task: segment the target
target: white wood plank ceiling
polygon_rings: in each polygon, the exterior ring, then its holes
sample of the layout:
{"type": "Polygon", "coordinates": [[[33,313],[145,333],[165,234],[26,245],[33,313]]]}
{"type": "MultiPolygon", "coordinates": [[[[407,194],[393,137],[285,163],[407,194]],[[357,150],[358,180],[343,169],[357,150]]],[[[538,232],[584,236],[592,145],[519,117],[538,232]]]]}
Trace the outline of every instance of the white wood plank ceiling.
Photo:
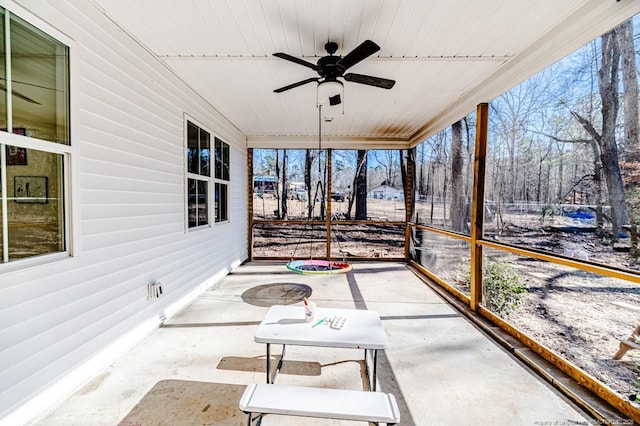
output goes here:
{"type": "Polygon", "coordinates": [[[343,105],[324,109],[323,116],[333,116],[333,121],[322,125],[323,144],[330,147],[383,146],[412,146],[475,109],[476,104],[490,100],[619,23],[640,12],[640,1],[629,0],[285,0],[93,0],[112,20],[143,45],[244,133],[250,146],[317,146],[319,126],[315,82],[280,93],[273,93],[274,89],[318,75],[312,69],[272,56],[273,52],[283,52],[313,63],[326,54],[324,46],[328,40],[338,43],[337,55],[344,55],[368,38],[382,49],[351,68],[348,71],[396,80],[391,91],[346,81],[344,86],[343,105]]]}

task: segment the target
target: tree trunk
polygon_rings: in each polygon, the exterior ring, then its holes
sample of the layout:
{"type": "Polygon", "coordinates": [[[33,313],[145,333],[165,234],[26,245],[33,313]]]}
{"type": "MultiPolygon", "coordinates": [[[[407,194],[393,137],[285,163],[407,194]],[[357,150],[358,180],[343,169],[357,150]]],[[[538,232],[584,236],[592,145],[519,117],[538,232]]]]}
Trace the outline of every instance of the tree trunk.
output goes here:
{"type": "Polygon", "coordinates": [[[542,179],[543,161],[540,161],[538,167],[537,175],[536,196],[536,202],[540,203],[542,198],[541,196],[542,190],[542,179]]]}
{"type": "Polygon", "coordinates": [[[621,71],[624,90],[623,91],[624,127],[626,160],[633,162],[640,161],[640,156],[639,135],[640,131],[639,122],[639,94],[636,57],[633,34],[633,29],[632,20],[629,20],[617,27],[616,31],[621,60],[621,71]]]}
{"type": "Polygon", "coordinates": [[[558,169],[557,173],[558,177],[555,197],[558,203],[563,204],[564,202],[563,197],[564,193],[563,189],[564,181],[563,176],[564,178],[564,153],[562,149],[560,151],[558,169]]]}
{"type": "Polygon", "coordinates": [[[452,125],[452,150],[451,171],[452,195],[451,210],[450,214],[453,231],[463,233],[468,232],[468,227],[466,221],[466,217],[464,205],[465,201],[463,175],[463,168],[464,162],[462,152],[462,121],[458,121],[452,125]]]}
{"type": "Polygon", "coordinates": [[[367,205],[366,201],[367,193],[367,150],[358,150],[358,166],[355,181],[355,220],[367,220],[367,205]]]}
{"type": "Polygon", "coordinates": [[[275,167],[276,181],[274,190],[275,194],[276,203],[277,209],[273,212],[276,217],[276,219],[280,219],[281,216],[280,203],[276,201],[280,200],[280,181],[281,177],[280,158],[279,159],[280,152],[277,148],[275,151],[275,167]]]}
{"type": "Polygon", "coordinates": [[[595,193],[595,203],[596,207],[595,211],[596,219],[596,226],[601,229],[602,229],[604,225],[604,221],[602,203],[602,168],[600,163],[598,160],[600,157],[600,153],[599,146],[594,139],[590,145],[592,149],[593,154],[594,170],[593,178],[595,193]]]}
{"type": "Polygon", "coordinates": [[[517,183],[517,152],[517,144],[518,132],[516,126],[517,124],[514,118],[510,131],[509,142],[509,151],[508,174],[506,190],[507,194],[506,202],[512,204],[516,201],[515,194],[517,183]]]}
{"type": "Polygon", "coordinates": [[[627,213],[623,183],[619,165],[615,128],[618,110],[618,77],[620,54],[614,30],[602,35],[602,58],[601,67],[598,73],[599,90],[602,101],[602,131],[600,141],[602,167],[608,191],[611,210],[612,232],[612,237],[614,241],[618,239],[622,227],[627,221],[627,213]]]}
{"type": "Polygon", "coordinates": [[[319,174],[318,179],[319,179],[318,184],[320,196],[320,216],[321,220],[324,220],[326,216],[326,208],[327,198],[326,189],[327,165],[327,161],[322,161],[323,156],[322,152],[318,152],[318,159],[319,165],[318,169],[319,174]]]}
{"type": "Polygon", "coordinates": [[[425,150],[426,152],[425,144],[422,144],[421,151],[420,160],[418,163],[419,171],[420,169],[419,176],[419,180],[418,189],[419,199],[426,194],[425,174],[424,172],[426,164],[425,163],[426,159],[425,158],[425,150]]]}
{"type": "MultiPolygon", "coordinates": [[[[626,162],[633,163],[640,161],[640,150],[639,95],[640,91],[638,85],[637,67],[632,20],[629,20],[617,27],[618,44],[620,49],[623,87],[624,126],[626,162]]],[[[629,221],[631,226],[631,240],[632,254],[638,256],[638,233],[636,221],[636,214],[634,206],[638,204],[628,200],[629,221]]],[[[629,178],[624,189],[629,193],[635,193],[638,184],[629,178]]]]}
{"type": "Polygon", "coordinates": [[[434,208],[435,186],[434,178],[435,174],[435,162],[430,163],[429,176],[428,178],[430,183],[428,186],[428,190],[430,191],[431,198],[430,196],[430,210],[429,225],[433,225],[434,208]]]}
{"type": "Polygon", "coordinates": [[[287,166],[288,153],[286,149],[283,150],[282,165],[282,185],[281,202],[280,219],[286,219],[288,214],[287,202],[288,194],[287,185],[288,185],[286,176],[287,166]]]}
{"type": "Polygon", "coordinates": [[[305,153],[305,157],[304,180],[307,193],[307,204],[308,218],[311,219],[313,214],[313,204],[311,203],[312,189],[313,191],[311,180],[311,170],[313,162],[313,157],[311,153],[311,150],[307,149],[305,153]]]}

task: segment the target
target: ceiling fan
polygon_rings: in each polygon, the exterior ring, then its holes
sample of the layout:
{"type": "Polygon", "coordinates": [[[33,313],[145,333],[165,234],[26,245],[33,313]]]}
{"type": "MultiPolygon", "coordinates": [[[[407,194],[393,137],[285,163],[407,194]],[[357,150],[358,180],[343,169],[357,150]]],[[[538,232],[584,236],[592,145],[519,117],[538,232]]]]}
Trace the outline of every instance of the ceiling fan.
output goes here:
{"type": "Polygon", "coordinates": [[[338,48],[337,42],[327,42],[324,47],[328,55],[318,59],[317,64],[312,63],[285,53],[275,53],[272,55],[298,64],[312,69],[318,73],[319,77],[313,77],[273,90],[278,93],[312,82],[316,82],[320,85],[327,83],[336,83],[342,85],[338,78],[343,78],[347,81],[378,87],[386,89],[390,89],[396,84],[394,80],[371,76],[353,73],[344,74],[346,70],[360,62],[381,49],[377,44],[370,40],[366,40],[343,57],[334,55],[338,48]]]}

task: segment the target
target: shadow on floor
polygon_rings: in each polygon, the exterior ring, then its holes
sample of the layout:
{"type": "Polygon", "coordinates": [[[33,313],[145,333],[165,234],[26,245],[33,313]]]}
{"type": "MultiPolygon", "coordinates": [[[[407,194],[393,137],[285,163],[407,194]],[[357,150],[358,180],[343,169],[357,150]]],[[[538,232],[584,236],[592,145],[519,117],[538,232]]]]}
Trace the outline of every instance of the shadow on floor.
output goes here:
{"type": "MultiPolygon", "coordinates": [[[[252,358],[233,356],[227,356],[222,358],[217,366],[217,369],[250,372],[265,372],[266,368],[265,357],[250,357],[252,358]]],[[[280,374],[307,376],[321,376],[321,364],[317,362],[291,361],[287,360],[282,363],[280,374]]],[[[281,357],[277,356],[273,358],[272,365],[277,365],[281,357]]]]}
{"type": "Polygon", "coordinates": [[[178,380],[164,380],[157,383],[136,405],[119,424],[121,426],[174,424],[205,425],[245,425],[247,417],[237,406],[246,386],[239,385],[178,380]]]}

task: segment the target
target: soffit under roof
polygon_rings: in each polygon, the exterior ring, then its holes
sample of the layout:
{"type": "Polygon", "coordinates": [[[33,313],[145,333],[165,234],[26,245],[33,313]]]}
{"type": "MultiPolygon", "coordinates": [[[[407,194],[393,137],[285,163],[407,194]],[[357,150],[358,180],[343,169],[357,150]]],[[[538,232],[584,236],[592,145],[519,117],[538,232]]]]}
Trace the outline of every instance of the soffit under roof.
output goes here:
{"type": "Polygon", "coordinates": [[[640,12],[640,2],[629,0],[334,0],[180,0],[93,0],[116,24],[143,45],[246,135],[249,146],[317,146],[319,123],[315,82],[278,94],[272,90],[317,75],[313,70],[272,56],[273,52],[284,52],[314,63],[325,54],[324,43],[332,40],[339,45],[336,55],[344,55],[368,38],[381,46],[380,51],[351,68],[351,72],[394,79],[397,83],[390,91],[345,81],[343,105],[324,109],[323,116],[333,116],[333,121],[322,125],[323,144],[334,147],[377,146],[411,146],[474,110],[476,104],[490,100],[617,24],[640,12]]]}

